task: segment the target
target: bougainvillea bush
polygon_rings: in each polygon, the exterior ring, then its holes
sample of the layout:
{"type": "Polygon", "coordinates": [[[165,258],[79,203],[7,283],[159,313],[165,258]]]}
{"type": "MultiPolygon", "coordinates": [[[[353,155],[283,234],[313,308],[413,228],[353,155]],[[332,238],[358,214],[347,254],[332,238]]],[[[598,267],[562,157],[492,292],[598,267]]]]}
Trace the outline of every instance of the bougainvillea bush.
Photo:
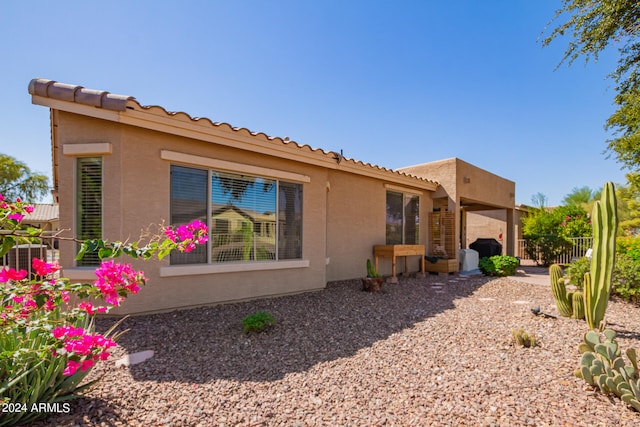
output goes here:
{"type": "MultiPolygon", "coordinates": [[[[160,228],[143,247],[137,242],[129,243],[94,240],[81,242],[78,260],[88,252],[97,252],[102,263],[95,271],[97,279],[92,283],[73,283],[68,279],[58,277],[59,266],[36,258],[32,259],[32,272],[0,266],[0,378],[0,426],[22,425],[46,415],[47,411],[68,411],[67,402],[93,383],[82,383],[85,377],[97,363],[107,360],[116,343],[118,335],[113,329],[101,334],[95,332],[94,318],[97,313],[106,313],[112,308],[121,304],[128,295],[137,293],[146,280],[143,272],[134,270],[130,264],[116,262],[114,258],[124,255],[137,259],[163,258],[174,250],[186,252],[207,241],[207,228],[200,220],[174,228],[160,228]]],[[[38,242],[43,230],[22,226],[22,218],[34,209],[19,199],[9,202],[0,194],[0,257],[4,256],[19,242],[38,242]]]]}

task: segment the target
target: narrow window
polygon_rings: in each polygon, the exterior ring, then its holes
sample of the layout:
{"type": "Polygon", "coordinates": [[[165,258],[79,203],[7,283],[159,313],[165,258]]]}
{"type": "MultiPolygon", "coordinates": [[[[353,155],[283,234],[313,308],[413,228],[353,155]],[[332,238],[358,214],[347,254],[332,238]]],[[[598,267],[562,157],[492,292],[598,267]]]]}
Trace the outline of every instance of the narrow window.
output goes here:
{"type": "Polygon", "coordinates": [[[386,198],[386,242],[388,245],[399,244],[403,244],[403,197],[402,193],[388,191],[386,198]]]}
{"type": "Polygon", "coordinates": [[[413,195],[405,195],[404,222],[404,244],[419,244],[419,196],[413,195]]]}
{"type": "Polygon", "coordinates": [[[420,231],[419,226],[420,221],[419,214],[419,196],[415,195],[405,194],[399,192],[387,191],[386,200],[386,243],[390,245],[395,244],[419,244],[419,235],[420,231]]]}
{"type": "Polygon", "coordinates": [[[278,230],[279,228],[278,251],[278,259],[302,259],[302,185],[293,183],[284,182],[280,182],[279,187],[278,230]]]}
{"type": "MultiPolygon", "coordinates": [[[[209,171],[172,165],[171,167],[170,200],[170,222],[172,226],[187,224],[194,220],[199,220],[207,224],[207,212],[208,206],[207,195],[208,173],[209,171]]],[[[184,253],[173,251],[170,255],[170,264],[175,265],[182,264],[207,263],[207,245],[196,245],[196,249],[188,253],[184,253]]]]}
{"type": "MultiPolygon", "coordinates": [[[[102,238],[102,158],[98,157],[77,158],[76,219],[76,224],[77,238],[81,240],[99,239],[102,238]]],[[[76,266],[97,266],[100,262],[97,252],[88,253],[80,260],[76,262],[76,266]]]]}

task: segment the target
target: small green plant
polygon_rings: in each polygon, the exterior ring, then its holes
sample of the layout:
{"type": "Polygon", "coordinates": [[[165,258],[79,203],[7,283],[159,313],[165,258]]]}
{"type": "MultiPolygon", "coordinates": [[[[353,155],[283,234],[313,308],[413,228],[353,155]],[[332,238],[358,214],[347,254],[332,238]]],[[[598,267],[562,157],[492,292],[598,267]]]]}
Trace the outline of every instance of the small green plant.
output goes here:
{"type": "Polygon", "coordinates": [[[537,342],[534,334],[528,334],[521,328],[516,330],[512,330],[512,335],[516,344],[528,348],[532,348],[537,346],[537,342]]]}
{"type": "Polygon", "coordinates": [[[260,332],[264,331],[267,327],[274,325],[276,322],[276,318],[271,315],[270,313],[262,311],[258,311],[253,314],[246,317],[242,320],[244,328],[244,332],[247,333],[254,331],[256,332],[260,332]]]}
{"type": "Polygon", "coordinates": [[[505,255],[493,255],[495,256],[481,258],[479,261],[479,268],[485,275],[498,276],[502,277],[507,276],[514,275],[519,264],[518,259],[514,257],[505,255]]]}
{"type": "Polygon", "coordinates": [[[569,279],[569,283],[577,287],[577,289],[582,290],[584,282],[584,275],[590,271],[590,266],[591,262],[587,257],[583,257],[574,261],[566,267],[566,275],[569,279]]]}
{"type": "Polygon", "coordinates": [[[367,269],[367,277],[373,278],[377,278],[381,277],[377,271],[376,270],[373,264],[370,259],[367,259],[366,265],[367,269]]]}
{"type": "Polygon", "coordinates": [[[616,333],[612,330],[605,330],[603,333],[605,337],[604,342],[596,331],[590,331],[584,334],[583,342],[579,344],[578,349],[581,354],[580,366],[574,373],[578,378],[582,378],[590,385],[597,388],[605,394],[615,394],[628,405],[640,412],[640,371],[638,367],[638,355],[636,350],[632,348],[627,349],[625,353],[631,365],[627,365],[621,354],[621,351],[615,339],[616,333]]]}

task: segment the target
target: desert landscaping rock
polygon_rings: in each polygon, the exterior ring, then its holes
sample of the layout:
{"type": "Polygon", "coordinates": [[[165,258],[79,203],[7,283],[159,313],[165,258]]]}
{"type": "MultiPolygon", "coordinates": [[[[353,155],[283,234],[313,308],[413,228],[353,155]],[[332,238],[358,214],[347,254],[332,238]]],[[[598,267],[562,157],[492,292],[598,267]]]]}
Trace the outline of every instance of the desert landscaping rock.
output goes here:
{"type": "MultiPolygon", "coordinates": [[[[103,377],[82,398],[72,401],[70,414],[54,414],[36,426],[428,426],[433,425],[538,426],[640,426],[640,413],[631,410],[617,398],[601,395],[572,374],[579,361],[577,346],[586,330],[586,322],[560,317],[556,319],[532,315],[531,308],[538,305],[543,312],[558,315],[549,287],[512,278],[490,278],[479,276],[443,283],[435,275],[420,279],[403,277],[397,285],[384,284],[381,293],[362,292],[360,280],[334,283],[319,292],[128,318],[119,328],[131,330],[120,338],[119,345],[111,360],[92,371],[89,379],[103,377]],[[241,319],[259,310],[267,311],[279,320],[267,333],[244,334],[241,319]],[[116,369],[114,361],[128,354],[153,349],[154,357],[140,364],[116,369]],[[521,328],[537,337],[540,346],[532,348],[517,347],[512,341],[511,330],[521,328]],[[525,300],[531,304],[514,304],[525,300]]],[[[613,299],[606,314],[610,327],[618,332],[620,346],[640,348],[640,307],[613,299]]],[[[107,329],[113,320],[99,319],[98,328],[107,329]]]]}

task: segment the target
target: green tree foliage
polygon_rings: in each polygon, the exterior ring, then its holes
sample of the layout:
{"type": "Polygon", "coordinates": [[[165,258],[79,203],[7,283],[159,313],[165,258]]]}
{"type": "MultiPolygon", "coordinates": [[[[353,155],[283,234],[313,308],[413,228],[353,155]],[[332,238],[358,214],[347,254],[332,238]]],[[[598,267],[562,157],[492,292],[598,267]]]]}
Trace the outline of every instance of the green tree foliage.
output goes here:
{"type": "Polygon", "coordinates": [[[618,109],[607,119],[606,128],[612,131],[615,137],[608,142],[608,150],[614,153],[619,161],[632,170],[640,170],[640,3],[636,0],[563,0],[561,8],[556,11],[555,21],[559,23],[543,41],[543,46],[549,45],[553,40],[567,36],[571,37],[561,63],[572,64],[578,57],[584,57],[586,61],[597,61],[599,55],[609,46],[617,48],[619,54],[617,66],[609,76],[616,84],[615,103],[618,109]]]}
{"type": "Polygon", "coordinates": [[[568,194],[563,198],[562,203],[563,205],[572,206],[570,205],[580,206],[588,212],[590,212],[593,204],[596,200],[600,198],[601,190],[593,190],[587,186],[577,187],[572,189],[571,193],[568,194]]]}
{"type": "Polygon", "coordinates": [[[616,194],[618,202],[619,230],[619,235],[637,235],[640,231],[640,174],[636,173],[631,173],[626,175],[628,183],[624,186],[616,186],[616,194]]]}
{"type": "Polygon", "coordinates": [[[526,249],[528,256],[547,266],[553,263],[557,256],[570,249],[572,245],[568,238],[591,236],[592,230],[589,216],[581,206],[563,206],[555,208],[544,208],[532,209],[527,217],[523,218],[523,236],[526,241],[526,249]]]}
{"type": "Polygon", "coordinates": [[[27,165],[8,155],[0,153],[0,193],[7,199],[14,199],[19,197],[24,201],[34,202],[48,194],[49,190],[48,178],[44,175],[39,174],[31,171],[27,165]]]}

